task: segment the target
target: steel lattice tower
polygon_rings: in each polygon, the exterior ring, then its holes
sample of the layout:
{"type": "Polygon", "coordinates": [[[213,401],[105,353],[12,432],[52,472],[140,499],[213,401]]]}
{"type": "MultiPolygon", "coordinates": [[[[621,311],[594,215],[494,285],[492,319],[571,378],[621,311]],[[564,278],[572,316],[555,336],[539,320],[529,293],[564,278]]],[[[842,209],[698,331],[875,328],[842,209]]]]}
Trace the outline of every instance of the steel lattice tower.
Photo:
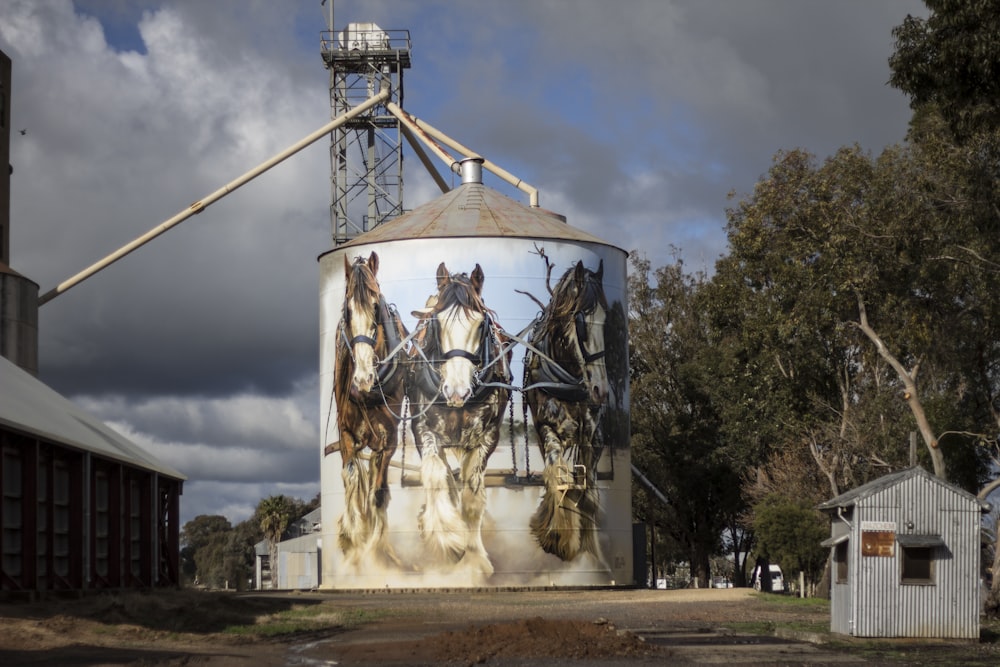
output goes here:
{"type": "MultiPolygon", "coordinates": [[[[331,172],[331,222],[334,247],[403,213],[403,188],[402,131],[399,121],[380,104],[331,132],[330,156],[331,172]]],[[[376,94],[386,83],[390,91],[389,101],[402,107],[403,95],[403,70],[411,67],[409,30],[383,30],[373,23],[351,23],[343,30],[334,32],[331,25],[322,35],[321,53],[329,74],[329,89],[332,119],[339,116],[376,94]]]]}

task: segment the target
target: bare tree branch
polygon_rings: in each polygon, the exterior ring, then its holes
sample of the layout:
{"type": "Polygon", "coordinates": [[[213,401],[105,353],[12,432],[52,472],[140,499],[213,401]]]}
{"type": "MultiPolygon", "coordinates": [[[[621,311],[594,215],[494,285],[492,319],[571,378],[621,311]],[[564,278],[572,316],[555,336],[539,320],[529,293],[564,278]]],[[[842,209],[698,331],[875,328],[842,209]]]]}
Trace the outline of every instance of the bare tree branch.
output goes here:
{"type": "Polygon", "coordinates": [[[874,329],[870,326],[863,297],[858,292],[857,297],[860,322],[856,324],[862,332],[875,346],[880,356],[893,368],[904,385],[904,397],[914,417],[931,457],[935,475],[943,479],[947,480],[944,458],[918,395],[915,379],[919,368],[919,361],[911,370],[907,370],[903,365],[888,349],[884,342],[874,329]]]}

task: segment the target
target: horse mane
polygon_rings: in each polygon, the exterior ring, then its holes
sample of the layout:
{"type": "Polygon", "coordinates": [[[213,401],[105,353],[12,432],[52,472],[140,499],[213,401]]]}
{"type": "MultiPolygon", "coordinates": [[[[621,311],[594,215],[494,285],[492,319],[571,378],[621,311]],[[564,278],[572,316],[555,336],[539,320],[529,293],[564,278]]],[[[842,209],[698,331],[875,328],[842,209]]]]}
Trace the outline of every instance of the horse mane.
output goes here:
{"type": "Polygon", "coordinates": [[[372,296],[380,296],[380,287],[373,273],[362,258],[358,258],[351,266],[350,275],[346,287],[347,297],[345,301],[352,299],[364,309],[367,316],[374,318],[375,314],[372,296]]]}
{"type": "Polygon", "coordinates": [[[542,317],[542,327],[546,338],[565,337],[565,333],[571,325],[576,313],[589,313],[599,305],[607,310],[608,306],[601,282],[593,271],[580,266],[583,276],[582,285],[578,287],[575,274],[577,266],[570,267],[562,276],[553,290],[549,305],[542,317]]]}
{"type": "MultiPolygon", "coordinates": [[[[353,370],[353,360],[347,345],[340,334],[343,322],[338,325],[333,392],[337,406],[346,406],[349,395],[353,370]]],[[[337,407],[339,411],[345,409],[337,407]]]]}
{"type": "MultiPolygon", "coordinates": [[[[347,266],[347,283],[345,287],[344,314],[346,315],[349,299],[366,311],[366,315],[377,321],[372,296],[381,296],[380,287],[373,271],[364,258],[359,257],[347,266]]],[[[351,377],[354,371],[354,359],[342,330],[346,325],[346,320],[343,316],[337,326],[334,388],[335,398],[339,405],[347,405],[351,384],[351,377]]],[[[386,349],[386,334],[383,326],[376,325],[375,348],[376,354],[383,354],[386,349]]]]}
{"type": "Polygon", "coordinates": [[[473,313],[482,313],[495,320],[496,316],[493,310],[486,306],[480,294],[475,289],[467,273],[459,274],[451,274],[448,281],[439,288],[438,297],[430,315],[435,316],[443,311],[456,307],[460,308],[466,315],[473,313]]]}

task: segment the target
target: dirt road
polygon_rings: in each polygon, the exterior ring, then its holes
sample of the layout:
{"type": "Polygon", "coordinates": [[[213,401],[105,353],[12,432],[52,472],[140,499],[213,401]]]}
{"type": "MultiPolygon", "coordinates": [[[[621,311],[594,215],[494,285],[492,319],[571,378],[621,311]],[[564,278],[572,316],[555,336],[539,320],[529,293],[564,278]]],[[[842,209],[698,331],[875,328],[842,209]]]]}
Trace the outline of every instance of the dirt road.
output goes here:
{"type": "Polygon", "coordinates": [[[998,644],[886,644],[884,648],[848,643],[832,645],[806,641],[810,631],[823,635],[830,619],[826,607],[740,589],[674,591],[614,590],[488,591],[247,594],[216,594],[193,591],[161,591],[28,603],[0,602],[0,665],[205,665],[209,667],[311,665],[544,665],[548,667],[599,665],[680,665],[734,663],[767,665],[914,664],[997,664],[1000,660],[998,644]],[[773,636],[773,627],[792,633],[787,640],[773,636]]]}

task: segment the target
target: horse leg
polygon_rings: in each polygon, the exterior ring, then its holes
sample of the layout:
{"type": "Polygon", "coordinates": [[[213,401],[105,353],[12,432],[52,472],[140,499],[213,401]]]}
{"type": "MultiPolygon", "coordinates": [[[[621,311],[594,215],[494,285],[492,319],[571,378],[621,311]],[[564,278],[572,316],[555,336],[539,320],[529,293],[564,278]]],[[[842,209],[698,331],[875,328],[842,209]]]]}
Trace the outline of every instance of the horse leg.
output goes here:
{"type": "Polygon", "coordinates": [[[486,505],[485,479],[485,471],[488,448],[484,444],[463,449],[461,471],[462,484],[461,507],[466,530],[466,548],[462,561],[470,567],[480,572],[487,577],[493,574],[494,568],[489,558],[482,539],[482,523],[486,505]]]}
{"type": "Polygon", "coordinates": [[[384,565],[397,567],[402,564],[387,537],[387,531],[388,519],[387,514],[389,494],[388,479],[388,467],[395,450],[394,446],[388,449],[380,449],[372,453],[370,463],[372,482],[371,490],[372,498],[370,517],[371,521],[368,543],[368,550],[372,551],[375,558],[384,565]]]}
{"type": "Polygon", "coordinates": [[[600,543],[600,536],[598,528],[600,507],[596,468],[598,458],[600,454],[600,446],[595,444],[592,436],[589,443],[583,445],[580,449],[580,463],[585,466],[585,474],[586,486],[581,495],[578,505],[578,509],[581,519],[581,551],[592,555],[600,568],[609,571],[600,543]]]}
{"type": "Polygon", "coordinates": [[[545,466],[543,472],[543,480],[545,488],[541,501],[529,524],[532,533],[541,548],[548,553],[554,554],[565,561],[573,560],[579,552],[581,545],[580,516],[569,494],[573,481],[572,471],[563,456],[563,443],[554,429],[544,423],[539,429],[545,466]]]}
{"type": "Polygon", "coordinates": [[[373,454],[370,466],[370,473],[372,477],[373,503],[376,509],[382,509],[387,506],[390,496],[390,491],[388,483],[388,470],[393,456],[397,448],[397,431],[396,426],[391,420],[382,418],[376,423],[378,446],[373,446],[373,454]]]}
{"type": "Polygon", "coordinates": [[[443,450],[436,434],[422,423],[417,425],[418,437],[421,443],[421,481],[425,494],[425,501],[418,516],[418,525],[430,558],[449,564],[456,562],[461,558],[465,550],[464,537],[464,524],[455,504],[454,481],[443,450]]]}
{"type": "Polygon", "coordinates": [[[343,464],[341,474],[344,486],[344,511],[338,522],[338,545],[350,562],[356,562],[360,557],[358,550],[365,538],[367,531],[367,513],[369,489],[369,478],[358,462],[354,439],[346,430],[342,435],[341,441],[343,464]]]}

